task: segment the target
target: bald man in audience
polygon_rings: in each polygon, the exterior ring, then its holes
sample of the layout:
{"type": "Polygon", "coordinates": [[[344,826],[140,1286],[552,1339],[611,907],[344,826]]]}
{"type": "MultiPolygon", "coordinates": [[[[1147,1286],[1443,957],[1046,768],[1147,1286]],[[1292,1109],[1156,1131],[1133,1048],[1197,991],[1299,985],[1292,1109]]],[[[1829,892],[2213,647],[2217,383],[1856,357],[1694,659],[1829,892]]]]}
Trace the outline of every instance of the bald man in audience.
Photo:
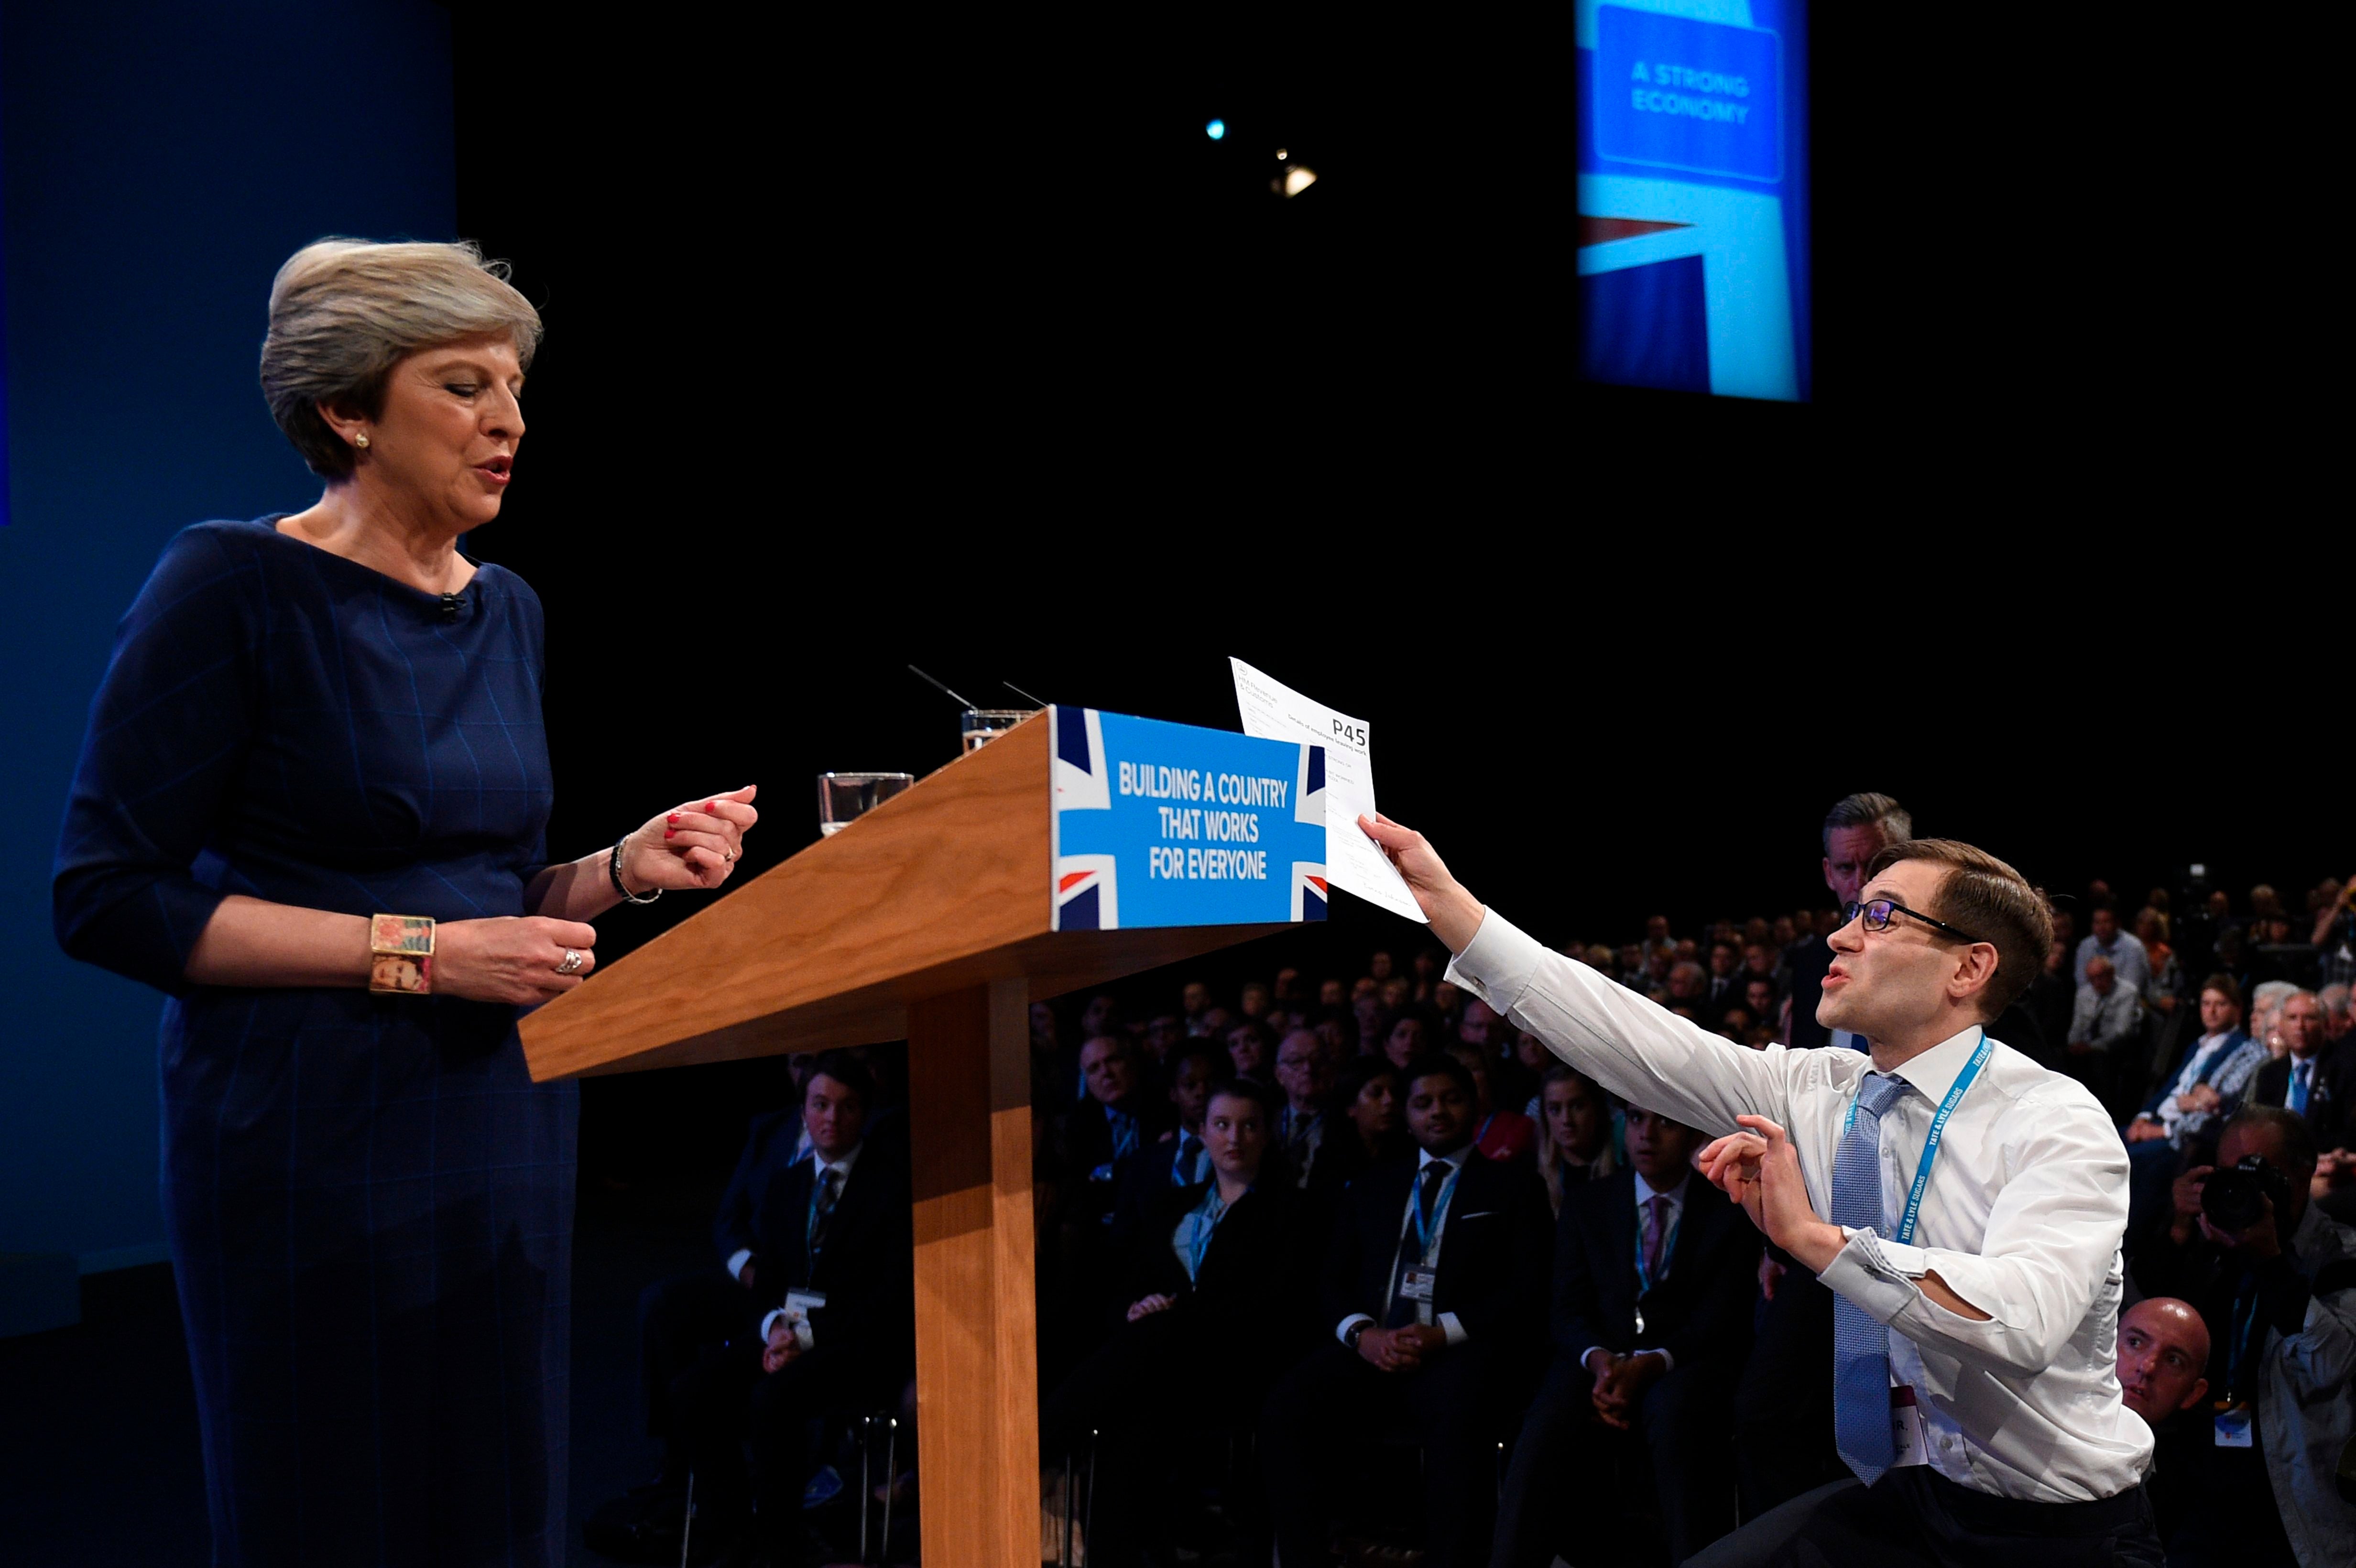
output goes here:
{"type": "Polygon", "coordinates": [[[2126,1405],[2157,1430],[2174,1414],[2194,1407],[2205,1395],[2209,1386],[2205,1372],[2212,1348],[2208,1328],[2196,1309],[2181,1299],[2157,1296],[2137,1303],[2121,1316],[2116,1367],[2126,1405]]]}

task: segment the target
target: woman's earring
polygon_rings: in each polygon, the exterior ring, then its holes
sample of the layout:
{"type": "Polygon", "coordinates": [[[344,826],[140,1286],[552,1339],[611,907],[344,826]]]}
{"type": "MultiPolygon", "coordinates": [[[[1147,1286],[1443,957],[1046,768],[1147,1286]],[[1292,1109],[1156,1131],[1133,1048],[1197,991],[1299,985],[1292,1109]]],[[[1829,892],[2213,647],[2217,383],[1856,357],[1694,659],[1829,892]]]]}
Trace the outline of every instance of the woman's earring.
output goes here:
{"type": "Polygon", "coordinates": [[[367,449],[369,444],[369,436],[363,432],[356,434],[354,443],[357,448],[363,450],[367,449]]]}

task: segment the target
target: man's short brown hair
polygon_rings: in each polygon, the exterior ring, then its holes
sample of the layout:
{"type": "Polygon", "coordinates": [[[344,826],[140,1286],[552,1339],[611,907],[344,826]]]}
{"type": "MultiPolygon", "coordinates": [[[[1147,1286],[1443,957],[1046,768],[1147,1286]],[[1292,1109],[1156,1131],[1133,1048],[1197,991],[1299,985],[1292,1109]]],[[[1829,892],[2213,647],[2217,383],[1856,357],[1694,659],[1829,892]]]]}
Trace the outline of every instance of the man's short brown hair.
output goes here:
{"type": "Polygon", "coordinates": [[[1927,860],[1947,868],[1929,913],[1996,947],[1998,968],[1984,990],[1983,1019],[1992,1021],[2022,995],[2043,967],[2053,940],[2053,920],[2045,896],[2010,865],[1974,847],[1950,838],[1907,839],[1888,845],[1875,856],[1868,869],[1868,880],[1903,860],[1927,860]]]}
{"type": "Polygon", "coordinates": [[[2230,974],[2221,973],[2210,976],[2200,987],[2202,992],[2213,991],[2221,995],[2237,1012],[2244,1007],[2244,1000],[2239,985],[2230,974]]]}

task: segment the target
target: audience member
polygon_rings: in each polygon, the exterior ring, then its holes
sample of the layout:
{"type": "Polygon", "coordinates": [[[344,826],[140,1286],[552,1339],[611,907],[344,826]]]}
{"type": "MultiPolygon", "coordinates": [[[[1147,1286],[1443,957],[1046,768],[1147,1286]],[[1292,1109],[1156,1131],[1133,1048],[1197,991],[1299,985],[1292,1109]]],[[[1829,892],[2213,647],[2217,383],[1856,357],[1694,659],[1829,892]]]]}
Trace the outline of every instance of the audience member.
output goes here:
{"type": "Polygon", "coordinates": [[[1485,1157],[1495,1161],[1522,1161],[1533,1157],[1537,1136],[1536,1124],[1518,1111],[1499,1107],[1494,1092],[1494,1073],[1487,1050],[1460,1043],[1448,1052],[1464,1065],[1475,1089],[1473,1141],[1476,1148],[1485,1157]]]}
{"type": "Polygon", "coordinates": [[[1343,1137],[1339,1125],[1322,1147],[1321,1185],[1335,1194],[1367,1168],[1401,1151],[1405,1142],[1401,1087],[1397,1070],[1384,1058],[1368,1056],[1348,1062],[1338,1078],[1332,1102],[1351,1136],[1343,1137]]]}
{"type": "Polygon", "coordinates": [[[1429,1033],[1421,1019],[1409,1016],[1397,1019],[1385,1032],[1383,1053],[1394,1067],[1402,1071],[1412,1061],[1426,1054],[1430,1049],[1429,1033]]]}
{"type": "Polygon", "coordinates": [[[809,1157],[772,1176],[755,1252],[760,1302],[766,1310],[673,1381],[667,1393],[696,1477],[697,1527],[722,1537],[751,1519],[760,1551],[781,1563],[802,1553],[801,1503],[812,1465],[808,1429],[814,1421],[897,1403],[915,1365],[912,1211],[905,1145],[868,1137],[873,1078],[852,1051],[830,1051],[819,1057],[807,1082],[803,1111],[811,1143],[809,1157]]]}
{"type": "Polygon", "coordinates": [[[2079,987],[2066,1041],[2066,1054],[2059,1067],[2091,1088],[2098,1098],[2107,1099],[2117,1079],[2117,1064],[2128,1055],[2130,1044],[2140,1037],[2143,1014],[2139,992],[2118,977],[2109,958],[2098,954],[2083,965],[2084,977],[2079,987]]]}
{"type": "Polygon", "coordinates": [[[1295,1194],[1284,1179],[1262,1180],[1273,1159],[1273,1099],[1260,1083],[1239,1078],[1212,1091],[1202,1127],[1211,1174],[1205,1181],[1162,1189],[1128,1263],[1121,1324],[1042,1403],[1042,1456],[1087,1452],[1090,1434],[1098,1434],[1089,1558],[1106,1568],[1129,1568],[1142,1549],[1167,1562],[1168,1503],[1176,1488],[1163,1474],[1184,1444],[1250,1421],[1264,1390],[1311,1335],[1310,1290],[1295,1194]]]}
{"type": "Polygon", "coordinates": [[[2356,1104],[2356,1053],[2346,1050],[2325,1051],[2322,1011],[2314,993],[2295,989],[2281,1004],[2274,1024],[2285,1045],[2285,1053],[2258,1069],[2250,1094],[2254,1104],[2285,1107],[2303,1117],[2318,1149],[2334,1149],[2346,1140],[2351,1106],[2356,1104]]]}
{"type": "Polygon", "coordinates": [[[2211,1356],[2211,1337],[2196,1308],[2174,1297],[2147,1297],[2121,1313],[2116,1366],[2125,1403],[2157,1430],[2200,1403],[2210,1386],[2204,1373],[2211,1356]]]}
{"type": "Polygon", "coordinates": [[[2115,905],[2099,902],[2091,912],[2089,934],[2078,943],[2074,956],[2075,979],[2082,987],[2088,980],[2089,965],[2096,955],[2108,960],[2117,982],[2139,995],[2152,977],[2151,965],[2144,945],[2136,937],[2121,930],[2115,905]]]}
{"type": "Polygon", "coordinates": [[[2195,1146],[2238,1110],[2268,1056],[2263,1045],[2241,1032],[2238,988],[2228,976],[2215,975],[2204,982],[2198,1003],[2201,1032],[2187,1048],[2176,1072],[2161,1083],[2125,1130],[2129,1146],[2131,1202],[2127,1236],[2138,1237],[2157,1220],[2183,1151],[2195,1146]]]}
{"type": "Polygon", "coordinates": [[[1129,1164],[1120,1180],[1113,1229],[1115,1248],[1127,1247],[1138,1228],[1149,1220],[1164,1191],[1194,1185],[1210,1179],[1209,1155],[1204,1138],[1204,1124],[1213,1090],[1233,1078],[1229,1053],[1212,1041],[1190,1038],[1180,1044],[1165,1065],[1168,1082],[1166,1095],[1176,1123],[1129,1164]]]}
{"type": "Polygon", "coordinates": [[[1541,1092],[1544,1135],[1540,1141],[1537,1165],[1547,1188],[1551,1209],[1558,1215],[1566,1190],[1613,1175],[1622,1167],[1614,1149],[1614,1130],[1609,1097],[1600,1085],[1567,1064],[1558,1063],[1546,1073],[1541,1092]]]}
{"type": "Polygon", "coordinates": [[[2193,1472],[2168,1488],[2179,1517],[2169,1538],[2169,1562],[2186,1568],[2287,1564],[2316,1568],[2356,1563],[2356,1506],[2338,1494],[2333,1477],[2356,1428],[2350,1382],[2356,1372],[2356,1232],[2329,1220],[2308,1200],[2318,1154],[2307,1120],[2284,1107],[2247,1106],[2225,1125],[2214,1167],[2195,1167],[2176,1183],[2174,1221],[2167,1234],[2136,1259],[2137,1283],[2148,1291],[2179,1296],[2198,1308],[2213,1343],[2205,1374],[2217,1399],[2210,1444],[2189,1445],[2193,1472]]]}
{"type": "Polygon", "coordinates": [[[1285,1098],[1275,1116],[1276,1149],[1290,1179],[1297,1189],[1311,1186],[1323,1146],[1329,1135],[1327,1103],[1333,1085],[1323,1046],[1314,1032],[1298,1029],[1285,1036],[1278,1049],[1274,1074],[1285,1098]]]}
{"type": "MultiPolygon", "coordinates": [[[[1912,838],[1912,815],[1893,798],[1875,792],[1847,795],[1828,811],[1821,827],[1822,874],[1837,905],[1844,908],[1857,901],[1871,860],[1886,845],[1912,838]]],[[[1862,1044],[1845,1031],[1832,1031],[1816,1022],[1815,1012],[1832,955],[1825,933],[1803,941],[1786,956],[1791,971],[1791,1045],[1810,1049],[1834,1045],[1863,1050],[1862,1044]]]]}
{"type": "Polygon", "coordinates": [[[1252,1078],[1264,1083],[1270,1083],[1269,1040],[1268,1030],[1258,1019],[1246,1015],[1228,1028],[1226,1036],[1236,1076],[1252,1078]]]}
{"type": "Polygon", "coordinates": [[[1580,1561],[1628,1516],[1617,1486],[1616,1449],[1638,1442],[1648,1455],[1670,1563],[1680,1563],[1736,1524],[1730,1432],[1722,1416],[1747,1350],[1759,1238],[1737,1206],[1690,1168],[1704,1136],[1665,1116],[1632,1105],[1625,1115],[1630,1169],[1567,1191],[1556,1232],[1552,1316],[1554,1360],[1520,1427],[1501,1506],[1494,1568],[1545,1568],[1558,1554],[1580,1561]]]}
{"type": "Polygon", "coordinates": [[[1146,1104],[1136,1052],[1123,1035],[1098,1035],[1085,1041],[1079,1060],[1085,1095],[1066,1116],[1064,1137],[1066,1179],[1074,1195],[1075,1216],[1104,1225],[1111,1222],[1119,1176],[1126,1163],[1161,1136],[1161,1116],[1146,1104]]]}
{"type": "Polygon", "coordinates": [[[1301,1360],[1269,1396],[1262,1418],[1261,1456],[1280,1561],[1294,1565],[1326,1562],[1328,1521],[1350,1438],[1368,1433],[1396,1433],[1422,1447],[1426,1560],[1435,1568],[1468,1568],[1485,1558],[1487,1503],[1494,1493],[1487,1453],[1508,1420],[1536,1343],[1544,1298],[1545,1218],[1542,1189],[1534,1177],[1483,1158],[1472,1146],[1473,1086],[1464,1066],[1451,1056],[1425,1055],[1406,1070],[1407,1118],[1417,1154],[1383,1162],[1350,1184],[1326,1258],[1323,1301],[1330,1341],[1301,1360]]]}

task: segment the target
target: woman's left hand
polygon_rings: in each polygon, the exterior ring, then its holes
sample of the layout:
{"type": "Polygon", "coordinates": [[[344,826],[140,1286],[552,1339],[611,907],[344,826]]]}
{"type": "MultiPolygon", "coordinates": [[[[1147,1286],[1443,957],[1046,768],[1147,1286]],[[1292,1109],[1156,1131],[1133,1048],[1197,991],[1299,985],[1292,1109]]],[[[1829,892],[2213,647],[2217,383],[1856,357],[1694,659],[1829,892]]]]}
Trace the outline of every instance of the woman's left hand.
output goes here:
{"type": "Polygon", "coordinates": [[[710,890],[723,885],[742,856],[743,836],[757,823],[758,814],[752,804],[758,786],[748,785],[728,793],[701,797],[653,818],[631,833],[622,859],[623,880],[635,894],[658,890],[710,890]]]}

